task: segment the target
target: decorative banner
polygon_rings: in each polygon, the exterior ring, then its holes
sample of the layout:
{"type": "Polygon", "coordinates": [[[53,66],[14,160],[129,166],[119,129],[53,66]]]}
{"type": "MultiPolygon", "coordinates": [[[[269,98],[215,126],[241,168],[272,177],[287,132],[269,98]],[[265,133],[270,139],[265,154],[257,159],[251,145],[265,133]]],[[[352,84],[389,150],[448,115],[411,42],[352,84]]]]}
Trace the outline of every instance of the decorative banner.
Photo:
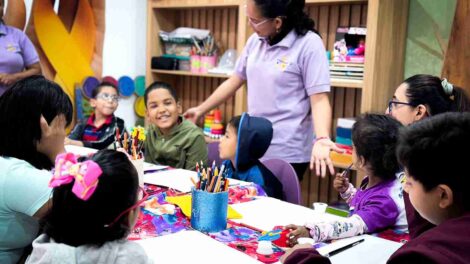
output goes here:
{"type": "Polygon", "coordinates": [[[56,72],[55,81],[60,84],[66,93],[73,99],[74,97],[74,87],[76,83],[80,83],[85,77],[94,75],[91,65],[95,44],[95,32],[96,30],[93,11],[88,0],[79,0],[77,10],[70,34],[61,20],[54,11],[52,1],[48,0],[36,0],[33,5],[34,25],[36,34],[43,51],[56,72]]]}

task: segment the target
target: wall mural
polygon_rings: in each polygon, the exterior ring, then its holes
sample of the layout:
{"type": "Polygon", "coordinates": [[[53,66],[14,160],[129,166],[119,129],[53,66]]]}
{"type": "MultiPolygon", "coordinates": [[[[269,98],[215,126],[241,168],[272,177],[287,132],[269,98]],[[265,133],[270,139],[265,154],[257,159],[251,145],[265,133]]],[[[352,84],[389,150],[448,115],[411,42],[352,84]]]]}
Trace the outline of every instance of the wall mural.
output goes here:
{"type": "Polygon", "coordinates": [[[27,18],[26,6],[24,0],[8,0],[4,19],[6,24],[13,26],[25,31],[35,46],[40,58],[40,62],[43,73],[46,77],[59,83],[75,103],[75,86],[82,83],[85,78],[91,76],[102,77],[102,59],[105,28],[105,0],[57,0],[58,11],[54,11],[55,0],[33,0],[32,8],[29,20],[27,18]]]}

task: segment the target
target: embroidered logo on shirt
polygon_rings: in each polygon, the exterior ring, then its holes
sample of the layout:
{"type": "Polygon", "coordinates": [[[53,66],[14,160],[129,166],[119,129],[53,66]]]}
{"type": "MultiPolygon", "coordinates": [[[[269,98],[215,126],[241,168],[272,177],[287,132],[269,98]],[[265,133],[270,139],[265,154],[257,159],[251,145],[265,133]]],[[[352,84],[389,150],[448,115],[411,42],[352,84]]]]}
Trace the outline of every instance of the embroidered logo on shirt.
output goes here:
{"type": "Polygon", "coordinates": [[[290,62],[289,62],[287,57],[285,56],[280,59],[277,59],[276,61],[276,65],[281,71],[285,71],[285,70],[290,64],[290,62]]]}
{"type": "Polygon", "coordinates": [[[6,49],[8,52],[18,52],[18,48],[12,44],[7,44],[6,49]]]}

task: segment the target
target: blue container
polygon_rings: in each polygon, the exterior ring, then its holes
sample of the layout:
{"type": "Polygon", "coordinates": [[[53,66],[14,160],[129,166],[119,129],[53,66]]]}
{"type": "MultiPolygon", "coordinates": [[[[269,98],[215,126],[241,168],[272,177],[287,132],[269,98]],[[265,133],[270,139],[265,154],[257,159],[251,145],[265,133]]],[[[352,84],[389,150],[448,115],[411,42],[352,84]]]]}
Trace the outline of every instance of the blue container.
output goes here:
{"type": "Polygon", "coordinates": [[[198,190],[192,189],[192,201],[191,222],[191,226],[198,231],[210,233],[213,232],[218,232],[226,229],[227,223],[228,197],[228,192],[211,193],[209,192],[198,190]]]}

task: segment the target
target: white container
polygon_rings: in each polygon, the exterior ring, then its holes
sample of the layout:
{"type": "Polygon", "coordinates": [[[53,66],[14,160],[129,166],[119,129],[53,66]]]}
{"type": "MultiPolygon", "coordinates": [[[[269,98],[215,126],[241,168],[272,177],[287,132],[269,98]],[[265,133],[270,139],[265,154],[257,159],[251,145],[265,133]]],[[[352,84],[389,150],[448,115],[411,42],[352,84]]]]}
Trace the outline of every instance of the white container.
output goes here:
{"type": "Polygon", "coordinates": [[[258,241],[258,247],[256,251],[258,254],[263,255],[270,255],[274,253],[272,248],[272,244],[271,241],[258,241]]]}
{"type": "Polygon", "coordinates": [[[316,202],[314,204],[313,202],[313,207],[315,211],[315,212],[324,213],[325,213],[326,209],[329,206],[326,203],[316,202]]]}

